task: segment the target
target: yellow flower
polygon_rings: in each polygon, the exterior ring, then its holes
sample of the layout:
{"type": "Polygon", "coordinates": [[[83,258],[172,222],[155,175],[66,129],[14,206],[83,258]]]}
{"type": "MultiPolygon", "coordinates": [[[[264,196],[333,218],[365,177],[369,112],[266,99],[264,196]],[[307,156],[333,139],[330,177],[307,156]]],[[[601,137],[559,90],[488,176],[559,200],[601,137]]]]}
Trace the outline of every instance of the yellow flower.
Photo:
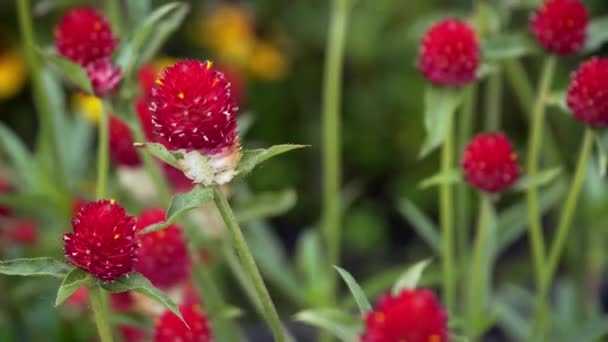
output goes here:
{"type": "Polygon", "coordinates": [[[27,69],[22,55],[16,50],[12,49],[0,53],[0,100],[10,98],[18,94],[22,90],[25,85],[27,76],[27,69]]]}
{"type": "Polygon", "coordinates": [[[101,101],[98,97],[81,93],[75,93],[72,97],[72,107],[73,111],[83,116],[87,119],[91,121],[92,123],[97,124],[102,113],[102,105],[101,101]]]}
{"type": "Polygon", "coordinates": [[[259,41],[255,46],[251,57],[248,64],[249,71],[256,77],[268,81],[275,81],[283,79],[287,72],[287,62],[285,57],[278,47],[272,43],[264,41],[259,41]]]}

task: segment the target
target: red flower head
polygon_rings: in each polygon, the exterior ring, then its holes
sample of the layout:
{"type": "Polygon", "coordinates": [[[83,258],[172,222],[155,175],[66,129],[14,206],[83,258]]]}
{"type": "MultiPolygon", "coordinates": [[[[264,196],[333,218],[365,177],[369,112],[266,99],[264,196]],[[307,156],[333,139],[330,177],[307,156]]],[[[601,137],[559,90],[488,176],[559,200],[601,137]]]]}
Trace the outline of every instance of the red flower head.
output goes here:
{"type": "Polygon", "coordinates": [[[87,65],[85,69],[92,85],[94,93],[99,96],[106,95],[115,91],[117,88],[122,78],[122,71],[117,67],[112,64],[109,58],[104,58],[92,62],[87,65]]]}
{"type": "Polygon", "coordinates": [[[167,311],[155,322],[155,342],[172,342],[176,341],[193,342],[207,342],[212,341],[211,330],[208,320],[198,304],[185,304],[180,307],[180,311],[188,326],[185,325],[174,313],[167,311]]]}
{"type": "Polygon", "coordinates": [[[141,163],[139,156],[133,145],[134,142],[129,127],[123,121],[113,116],[111,116],[109,120],[109,146],[111,158],[117,164],[132,167],[139,166],[141,163]]]}
{"type": "Polygon", "coordinates": [[[135,102],[135,109],[143,129],[145,137],[150,141],[156,141],[157,138],[154,133],[154,127],[152,121],[152,114],[149,109],[146,100],[142,98],[138,98],[135,102]]]}
{"type": "Polygon", "coordinates": [[[10,240],[16,243],[24,245],[32,245],[36,243],[38,239],[38,235],[37,231],[36,224],[33,220],[25,219],[19,219],[9,224],[9,228],[7,234],[10,240]]]}
{"type": "MultiPolygon", "coordinates": [[[[168,228],[140,236],[140,242],[141,246],[137,254],[139,261],[135,266],[135,270],[141,273],[152,282],[155,286],[166,289],[178,284],[189,278],[191,267],[191,263],[188,254],[186,244],[182,236],[180,228],[175,225],[168,226],[168,228]]],[[[138,219],[137,226],[137,232],[152,224],[165,222],[165,212],[161,209],[151,209],[142,212],[138,219]]]]}
{"type": "Polygon", "coordinates": [[[83,207],[77,215],[73,218],[72,223],[74,232],[64,234],[64,252],[70,262],[90,273],[102,281],[111,281],[132,271],[137,260],[136,255],[138,245],[135,228],[135,219],[127,215],[124,209],[114,201],[101,200],[92,202],[83,207]]]}
{"type": "Polygon", "coordinates": [[[232,146],[237,138],[236,123],[236,116],[238,108],[231,92],[231,86],[222,73],[213,68],[211,62],[203,62],[192,60],[182,60],[164,70],[151,92],[150,107],[156,134],[161,137],[163,142],[168,149],[173,150],[184,149],[188,151],[199,150],[206,154],[216,154],[232,146]]]}
{"type": "Polygon", "coordinates": [[[146,339],[146,332],[139,328],[134,326],[124,325],[119,325],[118,328],[124,342],[136,342],[145,341],[146,339]]]}
{"type": "Polygon", "coordinates": [[[167,179],[171,185],[175,193],[184,193],[190,191],[195,185],[191,179],[187,178],[181,170],[177,169],[172,166],[168,164],[163,164],[163,170],[167,179]]]}
{"type": "Polygon", "coordinates": [[[75,62],[85,66],[97,60],[110,57],[114,51],[117,44],[117,40],[114,36],[110,26],[103,16],[94,9],[86,8],[76,8],[66,13],[57,26],[55,30],[55,45],[59,53],[75,62]]]}
{"type": "Polygon", "coordinates": [[[151,90],[154,86],[156,80],[158,76],[158,71],[152,64],[147,64],[140,69],[138,73],[138,79],[144,98],[150,96],[151,90]]]}
{"type": "Polygon", "coordinates": [[[577,71],[573,74],[569,88],[567,98],[568,107],[572,110],[576,119],[594,127],[608,127],[608,59],[595,57],[581,65],[577,71]]]}
{"type": "Polygon", "coordinates": [[[365,318],[366,329],[361,337],[361,342],[392,342],[397,341],[420,342],[448,342],[447,315],[432,291],[425,289],[405,289],[395,296],[388,294],[381,298],[373,311],[368,313],[365,318]]]}
{"type": "Polygon", "coordinates": [[[519,177],[521,171],[517,163],[518,155],[513,151],[512,144],[504,134],[500,133],[481,133],[474,137],[465,149],[461,163],[467,182],[479,189],[491,193],[503,191],[512,185],[519,177]]]}
{"type": "Polygon", "coordinates": [[[559,55],[569,55],[577,52],[583,47],[587,37],[587,30],[589,19],[588,11],[581,0],[547,0],[541,8],[532,16],[531,25],[532,31],[539,42],[546,50],[559,55]]]}
{"type": "Polygon", "coordinates": [[[427,32],[423,38],[418,60],[418,68],[429,81],[438,85],[453,86],[460,86],[468,84],[476,80],[476,72],[480,62],[480,47],[474,30],[467,24],[457,19],[446,19],[432,26],[427,32]]]}

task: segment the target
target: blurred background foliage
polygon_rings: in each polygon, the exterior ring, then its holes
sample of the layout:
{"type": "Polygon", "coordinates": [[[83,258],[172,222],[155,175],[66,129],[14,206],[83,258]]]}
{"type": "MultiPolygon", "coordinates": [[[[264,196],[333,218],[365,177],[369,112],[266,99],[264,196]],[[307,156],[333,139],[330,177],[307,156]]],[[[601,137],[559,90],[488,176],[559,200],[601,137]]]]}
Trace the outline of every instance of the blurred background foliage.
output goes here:
{"type": "MultiPolygon", "coordinates": [[[[423,160],[416,158],[424,137],[423,122],[424,81],[415,66],[419,38],[432,20],[449,15],[466,16],[471,10],[471,0],[357,0],[354,6],[347,39],[344,84],[343,136],[344,184],[351,200],[343,222],[344,266],[358,276],[369,275],[431,253],[416,235],[398,210],[399,198],[406,197],[425,210],[432,218],[436,217],[436,190],[421,190],[417,183],[437,171],[436,155],[423,160]]],[[[317,224],[320,210],[320,99],[327,28],[328,0],[270,0],[226,1],[189,1],[192,7],[185,24],[175,33],[162,50],[162,57],[210,59],[234,73],[242,86],[242,112],[250,113],[253,119],[245,140],[248,148],[284,143],[310,144],[311,148],[273,159],[251,175],[249,183],[254,192],[278,190],[293,187],[297,193],[297,203],[291,211],[271,221],[274,230],[280,237],[287,251],[293,251],[302,230],[317,224]]],[[[0,1],[0,121],[4,122],[33,147],[37,125],[28,79],[28,73],[21,51],[14,1],[0,1]]],[[[31,312],[24,324],[40,327],[70,323],[52,320],[54,289],[48,288],[41,293],[39,285],[13,287],[3,279],[0,285],[0,307],[4,297],[27,298],[31,312]]],[[[33,2],[38,41],[44,46],[52,45],[53,26],[68,8],[83,5],[95,5],[102,1],[64,0],[37,0],[33,2]]],[[[570,167],[574,162],[581,129],[556,109],[551,109],[551,123],[559,143],[559,155],[570,167]]],[[[525,117],[507,86],[502,95],[503,127],[515,141],[518,150],[523,152],[527,133],[525,117]]],[[[605,230],[606,195],[596,190],[602,179],[590,177],[586,191],[584,217],[579,223],[605,230]]],[[[496,18],[499,25],[509,22],[509,29],[527,32],[528,13],[539,1],[527,0],[488,0],[494,7],[523,5],[508,18],[496,18]]],[[[503,269],[508,275],[530,279],[525,240],[511,247],[503,269]]],[[[578,247],[588,246],[591,240],[574,232],[568,260],[574,265],[587,255],[578,247]]],[[[75,110],[95,116],[95,101],[73,93],[70,100],[75,110]]],[[[572,58],[560,64],[555,89],[564,89],[570,72],[580,59],[572,58]]],[[[89,322],[60,332],[76,336],[57,336],[62,340],[69,340],[90,329],[89,322]]],[[[588,0],[587,4],[593,13],[608,14],[608,3],[604,0],[588,0]]],[[[531,75],[538,75],[538,57],[523,60],[531,75]]],[[[24,308],[13,307],[0,312],[13,318],[25,315],[24,308]]],[[[31,330],[30,340],[43,341],[49,329],[31,330]]],[[[483,107],[480,102],[476,115],[476,132],[483,128],[483,107]]],[[[52,250],[57,239],[42,234],[41,239],[52,250]]],[[[8,248],[8,256],[23,254],[8,248]]],[[[164,1],[152,1],[154,8],[164,1]]],[[[0,317],[0,326],[8,317],[0,317]]],[[[596,252],[604,253],[601,244],[596,252]]]]}

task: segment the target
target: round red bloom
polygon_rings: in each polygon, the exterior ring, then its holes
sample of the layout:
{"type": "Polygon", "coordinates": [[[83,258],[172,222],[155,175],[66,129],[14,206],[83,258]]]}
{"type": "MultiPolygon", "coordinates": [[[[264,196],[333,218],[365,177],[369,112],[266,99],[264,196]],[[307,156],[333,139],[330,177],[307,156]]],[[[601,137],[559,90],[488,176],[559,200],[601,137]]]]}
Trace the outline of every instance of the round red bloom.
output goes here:
{"type": "Polygon", "coordinates": [[[569,55],[577,52],[583,47],[587,37],[587,29],[589,21],[589,15],[585,6],[581,0],[547,0],[541,8],[532,16],[531,25],[532,30],[539,43],[548,51],[561,55],[569,55]]]}
{"type": "Polygon", "coordinates": [[[119,68],[113,65],[109,58],[104,58],[92,62],[86,65],[85,69],[89,78],[95,94],[101,96],[114,92],[117,88],[122,78],[122,70],[119,68]]]}
{"type": "Polygon", "coordinates": [[[65,254],[69,261],[78,267],[90,273],[102,281],[111,281],[132,271],[134,266],[137,261],[136,256],[138,245],[135,228],[135,219],[127,215],[124,209],[114,201],[102,200],[86,204],[72,220],[74,233],[64,233],[64,248],[65,254]]]}
{"type": "Polygon", "coordinates": [[[236,128],[236,116],[238,108],[231,92],[231,86],[222,73],[212,67],[212,63],[208,61],[204,63],[193,60],[183,60],[165,69],[151,92],[150,107],[156,134],[162,138],[161,142],[170,150],[184,149],[188,151],[200,150],[204,153],[214,154],[232,146],[237,135],[236,128]]]}
{"type": "Polygon", "coordinates": [[[366,329],[361,337],[361,342],[393,342],[397,341],[420,342],[448,342],[447,319],[447,314],[432,291],[425,289],[405,289],[395,296],[389,294],[382,296],[373,311],[368,313],[365,318],[366,329]]]}
{"type": "Polygon", "coordinates": [[[151,90],[154,86],[159,73],[153,65],[148,64],[143,66],[138,73],[138,81],[144,97],[150,96],[151,90]]]}
{"type": "Polygon", "coordinates": [[[123,121],[113,116],[111,116],[109,120],[109,143],[110,155],[112,159],[116,164],[132,167],[139,166],[141,163],[139,156],[133,145],[134,142],[129,127],[123,121]]]}
{"type": "Polygon", "coordinates": [[[172,342],[176,341],[191,342],[207,342],[212,341],[211,330],[208,320],[198,304],[187,304],[180,307],[180,311],[188,326],[185,325],[174,313],[167,311],[156,321],[154,342],[172,342]]]}
{"type": "Polygon", "coordinates": [[[518,155],[513,151],[512,144],[504,134],[500,133],[481,133],[474,137],[465,149],[461,163],[466,181],[476,188],[489,192],[500,192],[508,188],[519,178],[521,170],[517,163],[518,155]]]}
{"type": "MultiPolygon", "coordinates": [[[[135,266],[135,270],[141,273],[153,283],[157,287],[166,289],[174,286],[189,278],[190,274],[191,266],[186,244],[182,236],[180,228],[175,225],[168,226],[168,228],[140,236],[140,242],[141,246],[137,254],[139,261],[135,266]]],[[[147,226],[165,221],[165,212],[161,209],[150,209],[143,212],[138,218],[137,227],[137,231],[141,231],[147,226]]]]}
{"type": "Polygon", "coordinates": [[[27,219],[19,219],[9,223],[9,225],[7,234],[9,239],[16,243],[26,245],[31,245],[36,243],[38,239],[38,235],[37,231],[36,224],[33,220],[27,219]]]}
{"type": "Polygon", "coordinates": [[[103,16],[94,9],[86,8],[76,8],[66,13],[61,20],[55,29],[55,45],[59,53],[75,62],[85,66],[94,61],[111,56],[117,44],[117,40],[114,36],[110,26],[103,16]]]}
{"type": "Polygon", "coordinates": [[[417,65],[422,74],[430,81],[438,85],[457,86],[466,85],[476,80],[476,72],[480,62],[480,50],[479,43],[474,30],[467,24],[457,19],[446,19],[432,26],[426,33],[422,41],[417,65]]]}
{"type": "Polygon", "coordinates": [[[608,127],[608,59],[595,57],[581,65],[577,71],[572,76],[567,97],[567,102],[568,106],[573,112],[576,119],[594,127],[608,127]]]}

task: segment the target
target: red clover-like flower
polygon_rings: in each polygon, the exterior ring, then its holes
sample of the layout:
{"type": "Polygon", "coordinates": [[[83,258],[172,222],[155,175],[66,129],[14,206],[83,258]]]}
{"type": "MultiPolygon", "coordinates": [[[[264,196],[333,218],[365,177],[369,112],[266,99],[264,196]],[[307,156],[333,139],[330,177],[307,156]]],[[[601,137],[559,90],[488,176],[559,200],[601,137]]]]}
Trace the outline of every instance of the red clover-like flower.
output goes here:
{"type": "MultiPolygon", "coordinates": [[[[139,260],[135,266],[135,270],[143,275],[159,288],[168,289],[188,279],[190,275],[191,265],[186,244],[182,236],[180,228],[174,224],[165,229],[140,236],[140,247],[137,254],[139,260]]],[[[141,213],[137,221],[137,231],[141,231],[148,226],[157,223],[161,223],[165,221],[165,212],[161,209],[150,209],[141,213]]]]}
{"type": "Polygon", "coordinates": [[[156,321],[154,342],[172,342],[176,341],[191,342],[208,342],[212,341],[211,330],[208,320],[198,304],[185,304],[180,307],[180,311],[188,327],[174,313],[167,311],[156,321]]]}
{"type": "Polygon", "coordinates": [[[133,145],[134,142],[129,128],[126,123],[112,115],[109,120],[109,143],[110,155],[112,159],[116,164],[131,167],[135,167],[140,165],[141,161],[133,145]]]}
{"type": "Polygon", "coordinates": [[[73,232],[64,234],[64,249],[66,257],[70,262],[101,280],[108,282],[113,280],[132,271],[137,260],[136,255],[138,246],[135,227],[136,223],[134,217],[128,216],[124,209],[113,200],[100,200],[85,205],[72,220],[73,232]]]}
{"type": "Polygon", "coordinates": [[[463,86],[476,80],[476,74],[480,61],[480,49],[478,40],[475,32],[468,24],[457,19],[446,19],[432,26],[426,33],[422,41],[417,65],[424,77],[436,85],[451,86],[463,86]]]}
{"type": "Polygon", "coordinates": [[[10,221],[7,225],[7,235],[10,240],[14,243],[24,245],[31,245],[35,244],[38,240],[38,235],[36,222],[30,219],[15,219],[14,221],[10,221]]]}
{"type": "Polygon", "coordinates": [[[115,91],[118,87],[123,75],[121,69],[113,65],[109,59],[110,58],[103,58],[92,62],[86,65],[85,69],[89,78],[94,91],[96,95],[101,96],[109,94],[115,91]]]}
{"type": "Polygon", "coordinates": [[[539,43],[547,50],[553,53],[563,56],[573,54],[581,50],[585,43],[587,38],[587,31],[589,20],[589,15],[585,6],[581,0],[547,0],[537,12],[532,16],[531,23],[532,30],[539,43]]]}
{"type": "Polygon", "coordinates": [[[567,102],[568,106],[572,111],[576,119],[585,123],[591,126],[601,128],[608,127],[608,59],[604,58],[595,57],[583,63],[575,73],[573,73],[567,95],[567,102]]]}
{"type": "Polygon", "coordinates": [[[520,176],[520,168],[517,162],[518,158],[517,154],[513,151],[512,144],[504,134],[500,133],[479,133],[467,146],[463,154],[461,163],[466,181],[476,188],[491,193],[500,192],[510,187],[520,176]]]}
{"type": "Polygon", "coordinates": [[[361,342],[393,342],[397,341],[420,342],[448,342],[447,314],[432,291],[425,289],[405,289],[396,295],[387,294],[381,297],[374,309],[365,316],[365,330],[361,338],[361,342]]]}

